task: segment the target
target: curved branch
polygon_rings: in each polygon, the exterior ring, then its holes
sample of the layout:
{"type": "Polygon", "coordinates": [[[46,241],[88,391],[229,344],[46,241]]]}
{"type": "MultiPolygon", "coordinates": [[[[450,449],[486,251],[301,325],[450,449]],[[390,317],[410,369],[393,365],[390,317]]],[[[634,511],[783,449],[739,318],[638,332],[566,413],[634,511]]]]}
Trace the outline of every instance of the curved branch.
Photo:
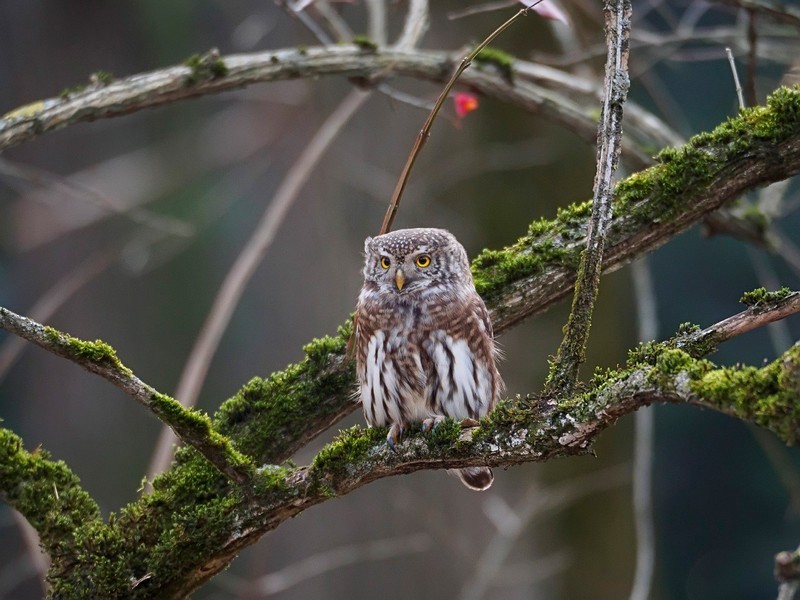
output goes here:
{"type": "Polygon", "coordinates": [[[173,399],[157,391],[142,381],[121,363],[112,347],[99,340],[93,342],[83,341],[0,307],[0,327],[58,356],[72,361],[113,384],[148,409],[171,428],[182,441],[197,449],[200,453],[232,481],[243,483],[249,482],[252,465],[249,460],[234,449],[228,440],[212,429],[210,419],[205,415],[186,409],[173,399]]]}
{"type": "MultiPolygon", "coordinates": [[[[395,76],[407,76],[440,83],[446,82],[462,57],[448,52],[412,49],[380,48],[366,44],[327,46],[304,49],[292,48],[257,53],[220,56],[212,52],[201,58],[193,57],[191,64],[171,67],[88,87],[83,91],[35,102],[12,111],[0,119],[0,152],[52,131],[78,123],[117,116],[194,97],[236,89],[257,83],[331,75],[351,77],[363,82],[395,76]]],[[[590,143],[596,141],[596,119],[590,110],[583,107],[572,98],[573,91],[563,83],[563,74],[549,79],[550,90],[543,84],[550,72],[508,56],[509,63],[502,72],[488,64],[479,69],[471,69],[460,77],[461,84],[531,112],[538,112],[573,131],[590,143]],[[521,75],[535,73],[536,77],[514,77],[518,64],[521,75]]],[[[633,143],[624,144],[624,158],[634,168],[641,168],[651,163],[651,149],[672,143],[675,137],[664,133],[664,124],[658,124],[651,118],[629,122],[627,134],[633,143]]]]}

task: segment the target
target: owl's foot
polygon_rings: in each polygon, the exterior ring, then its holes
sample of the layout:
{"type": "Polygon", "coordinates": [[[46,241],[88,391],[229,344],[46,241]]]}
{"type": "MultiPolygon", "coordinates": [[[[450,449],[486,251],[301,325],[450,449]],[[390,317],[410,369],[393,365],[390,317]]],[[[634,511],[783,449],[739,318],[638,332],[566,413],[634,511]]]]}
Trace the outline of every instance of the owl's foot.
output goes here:
{"type": "Polygon", "coordinates": [[[440,415],[436,415],[425,419],[422,423],[422,430],[424,433],[433,430],[445,421],[446,417],[440,415]]]}
{"type": "Polygon", "coordinates": [[[404,427],[399,424],[395,423],[390,426],[388,435],[387,436],[387,443],[389,447],[392,451],[396,451],[396,445],[400,440],[404,432],[404,427]]]}

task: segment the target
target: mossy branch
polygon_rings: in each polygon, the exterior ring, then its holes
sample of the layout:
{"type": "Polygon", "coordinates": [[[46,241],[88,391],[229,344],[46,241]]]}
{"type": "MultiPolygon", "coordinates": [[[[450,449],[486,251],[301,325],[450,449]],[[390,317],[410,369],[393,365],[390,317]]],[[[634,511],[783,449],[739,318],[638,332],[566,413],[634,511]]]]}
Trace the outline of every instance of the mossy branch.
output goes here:
{"type": "Polygon", "coordinates": [[[157,417],[170,427],[183,442],[195,448],[232,481],[242,484],[248,483],[253,469],[251,461],[232,447],[228,439],[213,430],[209,417],[197,411],[186,409],[172,398],[159,392],[141,380],[122,364],[111,346],[100,340],[92,342],[79,339],[0,307],[0,327],[57,355],[72,361],[89,371],[107,380],[154,413],[157,417]]]}
{"type": "Polygon", "coordinates": [[[607,55],[604,79],[604,94],[597,138],[596,174],[594,179],[592,207],[586,238],[586,244],[581,255],[571,310],[557,354],[550,367],[546,387],[549,392],[571,393],[577,383],[579,368],[584,361],[595,303],[598,294],[603,256],[612,216],[613,186],[621,150],[623,111],[630,83],[628,68],[629,46],[632,6],[630,0],[605,0],[604,8],[607,55]]]}
{"type": "Polygon", "coordinates": [[[61,461],[50,460],[48,452],[39,448],[27,452],[20,437],[5,428],[0,428],[0,498],[21,513],[38,532],[42,546],[52,559],[69,558],[73,556],[73,534],[77,528],[91,522],[100,522],[100,512],[97,505],[80,485],[78,477],[61,461]]]}
{"type": "MultiPolygon", "coordinates": [[[[190,57],[185,64],[93,84],[55,97],[39,100],[13,110],[0,118],[0,152],[53,131],[79,123],[124,115],[145,109],[210,94],[233,90],[258,83],[325,76],[350,77],[366,85],[373,79],[384,80],[392,75],[445,83],[462,58],[461,53],[414,49],[366,47],[362,44],[279,49],[257,53],[221,56],[212,51],[200,57],[190,57]]],[[[502,72],[485,62],[461,75],[460,82],[474,91],[529,111],[539,113],[577,133],[589,143],[595,143],[597,118],[592,109],[575,100],[575,91],[569,82],[575,78],[510,56],[502,72]]],[[[628,120],[624,156],[631,168],[641,168],[649,164],[653,150],[674,143],[674,133],[661,131],[667,126],[653,127],[653,117],[628,120]]],[[[586,82],[587,87],[592,88],[593,82],[586,82]]]]}
{"type": "MultiPolygon", "coordinates": [[[[657,158],[657,164],[620,182],[615,191],[614,207],[604,254],[603,272],[610,272],[657,248],[707,215],[749,190],[790,177],[800,171],[800,90],[783,88],[770,98],[767,106],[750,109],[718,126],[714,131],[697,136],[680,148],[664,150],[657,158]]],[[[345,347],[349,332],[349,323],[333,338],[325,338],[306,347],[307,359],[265,379],[256,378],[223,406],[216,418],[216,426],[258,463],[284,461],[309,440],[357,408],[351,397],[355,382],[352,364],[345,357],[345,347]]],[[[533,314],[543,312],[571,293],[586,233],[591,204],[587,202],[562,209],[555,219],[535,221],[515,244],[501,250],[486,250],[473,261],[472,270],[478,290],[487,302],[496,331],[500,333],[533,314]]]]}
{"type": "MultiPolygon", "coordinates": [[[[184,513],[188,510],[214,523],[193,537],[153,558],[139,569],[153,574],[142,597],[180,597],[199,586],[244,548],[286,520],[315,505],[350,492],[377,479],[422,470],[485,465],[506,466],[589,452],[597,436],[625,415],[652,403],[685,403],[710,408],[769,429],[787,443],[796,444],[800,439],[800,344],[791,348],[775,361],[761,368],[739,366],[724,368],[691,355],[711,346],[687,342],[687,330],[666,343],[646,345],[631,353],[627,366],[597,375],[582,393],[562,398],[519,397],[502,402],[477,428],[465,430],[450,420],[427,435],[414,428],[394,452],[386,447],[384,429],[352,426],[323,448],[309,465],[303,467],[266,465],[254,477],[255,502],[246,499],[190,448],[179,453],[178,466],[154,482],[155,494],[132,505],[115,522],[116,527],[135,538],[151,538],[155,528],[163,539],[184,530],[184,513]],[[231,534],[223,535],[232,522],[237,525],[231,534]]],[[[787,301],[765,311],[776,318],[783,313],[787,301]]],[[[76,579],[92,565],[76,565],[76,579]]],[[[127,565],[126,556],[117,559],[127,565]]]]}

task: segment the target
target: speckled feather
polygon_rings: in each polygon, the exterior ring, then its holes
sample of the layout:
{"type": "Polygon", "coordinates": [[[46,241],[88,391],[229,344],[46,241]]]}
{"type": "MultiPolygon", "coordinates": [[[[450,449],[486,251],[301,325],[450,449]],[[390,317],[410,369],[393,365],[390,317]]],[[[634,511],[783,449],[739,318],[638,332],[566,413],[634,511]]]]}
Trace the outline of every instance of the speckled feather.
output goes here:
{"type": "MultiPolygon", "coordinates": [[[[390,427],[389,443],[393,444],[409,423],[423,423],[423,427],[435,426],[444,416],[460,420],[481,418],[493,408],[502,389],[502,382],[496,367],[497,352],[488,313],[482,300],[475,290],[465,250],[449,232],[439,229],[406,229],[367,239],[365,245],[364,285],[360,293],[356,313],[356,354],[360,396],[368,425],[390,427]],[[401,286],[397,278],[397,270],[402,271],[401,286]],[[430,258],[429,264],[423,266],[425,256],[430,258]]],[[[477,467],[457,472],[466,485],[474,489],[486,489],[494,479],[489,468],[477,467]]]]}

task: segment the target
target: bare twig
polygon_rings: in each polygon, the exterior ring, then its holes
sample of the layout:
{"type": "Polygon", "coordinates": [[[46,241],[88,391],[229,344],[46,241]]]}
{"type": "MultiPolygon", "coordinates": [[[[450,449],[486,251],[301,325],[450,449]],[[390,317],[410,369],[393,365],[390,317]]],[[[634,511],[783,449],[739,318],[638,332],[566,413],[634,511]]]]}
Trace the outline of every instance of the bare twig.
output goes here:
{"type": "Polygon", "coordinates": [[[386,560],[408,555],[425,552],[431,548],[433,542],[427,533],[417,533],[398,537],[376,540],[363,543],[342,546],[307,557],[279,570],[257,578],[252,581],[235,586],[248,598],[270,596],[282,592],[310,579],[347,566],[372,561],[386,560]]]}
{"type": "Polygon", "coordinates": [[[72,197],[95,207],[100,211],[120,215],[134,222],[168,235],[187,237],[194,235],[194,229],[191,224],[172,217],[161,215],[140,207],[127,205],[118,199],[102,193],[81,183],[79,178],[70,178],[58,176],[38,167],[12,162],[4,158],[0,158],[0,174],[10,177],[20,178],[30,183],[45,186],[51,191],[62,192],[72,197]]]}
{"type": "Polygon", "coordinates": [[[751,9],[747,11],[747,29],[748,51],[747,76],[747,100],[749,106],[755,106],[758,102],[757,97],[756,82],[757,60],[758,55],[757,48],[758,42],[757,19],[758,17],[757,12],[751,9]]]}
{"type": "MultiPolygon", "coordinates": [[[[370,96],[370,92],[352,90],[329,117],[311,140],[285,177],[251,237],[241,252],[222,284],[184,367],[176,391],[176,398],[185,406],[191,406],[195,404],[218,344],[250,279],[267,252],[282,222],[314,168],[330,145],[346,124],[370,96]]],[[[164,470],[171,460],[175,439],[170,430],[164,429],[159,438],[148,471],[152,476],[164,470]]]]}
{"type": "Polygon", "coordinates": [[[517,4],[519,0],[499,0],[492,2],[488,2],[472,6],[447,13],[447,19],[454,20],[477,14],[480,14],[508,8],[517,4]]]}
{"type": "Polygon", "coordinates": [[[328,1],[326,0],[312,3],[311,9],[319,14],[324,21],[328,28],[333,34],[336,40],[343,42],[352,40],[353,36],[353,32],[348,23],[341,17],[337,11],[333,9],[328,1]]]}
{"type": "Polygon", "coordinates": [[[716,0],[717,2],[730,5],[735,6],[751,11],[766,15],[775,20],[795,26],[800,28],[800,10],[796,7],[789,5],[784,2],[776,2],[772,0],[716,0]]]}
{"type": "Polygon", "coordinates": [[[725,319],[708,328],[689,334],[679,342],[678,347],[691,349],[701,342],[716,345],[740,335],[800,312],[800,292],[792,292],[785,295],[780,299],[752,306],[746,310],[725,319]]]}
{"type": "Polygon", "coordinates": [[[631,7],[630,0],[606,0],[604,7],[608,53],[605,71],[604,98],[598,132],[597,170],[594,183],[592,213],[587,234],[586,247],[582,256],[571,310],[563,339],[548,375],[547,389],[551,392],[558,391],[571,393],[578,379],[578,371],[585,358],[585,349],[588,338],[592,312],[597,294],[608,226],[612,216],[611,203],[613,195],[613,184],[621,147],[623,106],[627,96],[629,82],[627,66],[628,62],[631,7]]]}
{"type": "Polygon", "coordinates": [[[384,0],[366,0],[365,4],[368,14],[368,30],[370,38],[379,46],[385,46],[388,40],[387,28],[386,7],[384,0]]]}
{"type": "MultiPolygon", "coordinates": [[[[476,561],[472,577],[465,581],[460,594],[461,600],[478,600],[486,595],[519,538],[527,531],[532,520],[549,511],[562,509],[574,501],[589,495],[615,488],[626,483],[629,479],[630,469],[626,466],[616,466],[582,476],[573,478],[547,488],[543,488],[537,484],[530,485],[522,499],[512,508],[506,508],[511,513],[500,523],[496,523],[497,530],[476,561]]],[[[487,503],[493,502],[491,496],[487,503]]]]}
{"type": "Polygon", "coordinates": [[[737,95],[740,110],[746,107],[743,95],[743,91],[741,86],[732,51],[728,46],[725,49],[735,86],[735,90],[737,95]]]}
{"type": "Polygon", "coordinates": [[[520,10],[496,29],[468,55],[464,57],[456,70],[442,91],[418,135],[397,183],[379,233],[384,234],[389,232],[397,212],[402,195],[415,162],[429,136],[432,125],[446,98],[460,76],[469,66],[478,54],[518,18],[526,14],[528,9],[526,8],[520,10]]]}
{"type": "Polygon", "coordinates": [[[295,3],[291,0],[275,0],[277,4],[283,8],[289,15],[297,20],[316,37],[319,42],[325,45],[330,45],[334,43],[333,39],[313,18],[309,13],[300,8],[296,8],[295,3]]]}
{"type": "MultiPolygon", "coordinates": [[[[49,320],[58,308],[84,286],[99,274],[107,270],[116,258],[115,254],[108,249],[104,249],[92,255],[70,272],[60,279],[41,295],[37,301],[27,312],[30,318],[40,322],[49,320]]],[[[0,347],[0,381],[3,380],[25,346],[24,340],[19,337],[9,337],[0,347]]]]}
{"type": "Polygon", "coordinates": [[[101,341],[85,342],[0,307],[0,328],[25,339],[50,352],[73,362],[108,381],[155,414],[159,419],[171,427],[180,440],[195,448],[232,481],[242,484],[248,481],[250,476],[249,461],[236,451],[227,439],[214,432],[208,418],[184,409],[173,399],[160,393],[137,377],[119,360],[111,347],[101,341]]]}
{"type": "MultiPolygon", "coordinates": [[[[633,481],[632,490],[636,539],[636,564],[630,600],[646,600],[650,598],[655,561],[655,531],[653,514],[652,481],[654,438],[654,411],[651,407],[637,411],[635,415],[635,431],[633,457],[633,481]]],[[[641,343],[657,339],[658,331],[657,301],[653,282],[647,259],[645,258],[633,264],[633,279],[637,310],[638,336],[641,343]]]]}
{"type": "Polygon", "coordinates": [[[429,13],[428,0],[410,0],[409,5],[408,12],[403,29],[395,45],[395,48],[405,50],[412,48],[419,42],[429,27],[429,13]]]}

